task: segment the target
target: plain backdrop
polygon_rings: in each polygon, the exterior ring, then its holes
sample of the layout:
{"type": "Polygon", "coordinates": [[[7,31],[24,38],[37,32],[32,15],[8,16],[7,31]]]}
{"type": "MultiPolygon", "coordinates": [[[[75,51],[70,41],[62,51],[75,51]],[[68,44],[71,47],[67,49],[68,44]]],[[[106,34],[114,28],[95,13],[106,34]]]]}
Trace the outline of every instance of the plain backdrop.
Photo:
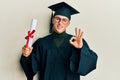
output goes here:
{"type": "MultiPolygon", "coordinates": [[[[48,7],[48,6],[59,2],[64,1],[66,2],[80,11],[80,14],[73,15],[72,18],[70,26],[67,28],[67,32],[74,35],[75,31],[74,32],[75,27],[81,28],[84,32],[84,37],[88,43],[91,49],[95,51],[98,55],[99,56],[97,65],[97,69],[90,73],[90,74],[81,77],[81,80],[120,80],[120,57],[119,59],[120,53],[120,4],[120,0],[0,0],[0,80],[26,80],[26,78],[22,69],[19,62],[20,61],[21,51],[22,46],[24,45],[26,41],[24,38],[27,34],[27,32],[30,28],[31,20],[34,18],[38,20],[38,24],[37,24],[35,36],[34,41],[38,38],[46,35],[49,34],[49,23],[50,19],[51,11],[48,7]]],[[[34,80],[37,80],[36,75],[34,80]]]]}

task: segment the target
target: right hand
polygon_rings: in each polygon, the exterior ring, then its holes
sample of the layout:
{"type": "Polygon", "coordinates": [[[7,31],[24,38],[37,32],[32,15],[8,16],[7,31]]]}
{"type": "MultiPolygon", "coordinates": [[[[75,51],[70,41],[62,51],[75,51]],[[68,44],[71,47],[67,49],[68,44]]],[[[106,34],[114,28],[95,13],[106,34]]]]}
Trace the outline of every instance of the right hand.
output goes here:
{"type": "Polygon", "coordinates": [[[22,48],[22,52],[23,56],[27,57],[31,54],[33,47],[26,47],[25,44],[22,48]]]}

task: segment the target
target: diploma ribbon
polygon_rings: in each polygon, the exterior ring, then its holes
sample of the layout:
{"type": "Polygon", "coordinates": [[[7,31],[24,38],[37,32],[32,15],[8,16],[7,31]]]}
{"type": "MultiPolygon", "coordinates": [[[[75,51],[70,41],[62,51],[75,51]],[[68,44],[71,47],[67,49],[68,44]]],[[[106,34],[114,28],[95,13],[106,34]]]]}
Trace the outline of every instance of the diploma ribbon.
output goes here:
{"type": "Polygon", "coordinates": [[[34,37],[33,33],[34,35],[35,30],[31,30],[33,31],[28,31],[28,35],[24,38],[27,40],[26,45],[27,48],[28,46],[28,45],[30,38],[33,38],[34,37]]]}

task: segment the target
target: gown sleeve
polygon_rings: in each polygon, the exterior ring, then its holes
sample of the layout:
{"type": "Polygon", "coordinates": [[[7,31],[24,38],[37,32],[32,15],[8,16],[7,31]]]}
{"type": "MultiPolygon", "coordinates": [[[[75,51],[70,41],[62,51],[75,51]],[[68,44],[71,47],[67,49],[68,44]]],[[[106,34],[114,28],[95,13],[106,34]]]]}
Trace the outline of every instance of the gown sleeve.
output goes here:
{"type": "Polygon", "coordinates": [[[98,57],[96,53],[91,50],[85,40],[83,38],[83,47],[81,49],[77,49],[73,47],[72,50],[72,54],[70,58],[70,70],[75,73],[77,73],[83,76],[84,76],[93,70],[96,69],[97,59],[98,57]]]}
{"type": "Polygon", "coordinates": [[[40,63],[40,55],[39,51],[40,53],[39,45],[39,41],[36,41],[33,45],[33,49],[31,55],[28,57],[24,57],[22,54],[20,61],[21,67],[22,65],[23,71],[24,71],[27,78],[27,80],[33,80],[33,76],[36,74],[39,69],[40,63]]]}

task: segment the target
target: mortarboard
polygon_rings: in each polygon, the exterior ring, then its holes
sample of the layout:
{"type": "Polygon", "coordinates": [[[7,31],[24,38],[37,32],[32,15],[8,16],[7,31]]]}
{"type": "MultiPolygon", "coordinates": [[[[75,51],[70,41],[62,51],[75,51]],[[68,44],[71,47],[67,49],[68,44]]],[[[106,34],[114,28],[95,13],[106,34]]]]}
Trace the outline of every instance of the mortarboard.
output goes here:
{"type": "MultiPolygon", "coordinates": [[[[56,4],[55,4],[48,7],[49,8],[52,10],[51,18],[51,20],[53,16],[58,15],[66,16],[70,21],[71,19],[71,15],[73,15],[79,13],[79,11],[78,11],[66,3],[65,2],[61,2],[56,4]],[[55,13],[53,15],[53,10],[55,13]]],[[[50,25],[50,33],[52,29],[53,24],[52,26],[52,22],[50,25]]]]}

